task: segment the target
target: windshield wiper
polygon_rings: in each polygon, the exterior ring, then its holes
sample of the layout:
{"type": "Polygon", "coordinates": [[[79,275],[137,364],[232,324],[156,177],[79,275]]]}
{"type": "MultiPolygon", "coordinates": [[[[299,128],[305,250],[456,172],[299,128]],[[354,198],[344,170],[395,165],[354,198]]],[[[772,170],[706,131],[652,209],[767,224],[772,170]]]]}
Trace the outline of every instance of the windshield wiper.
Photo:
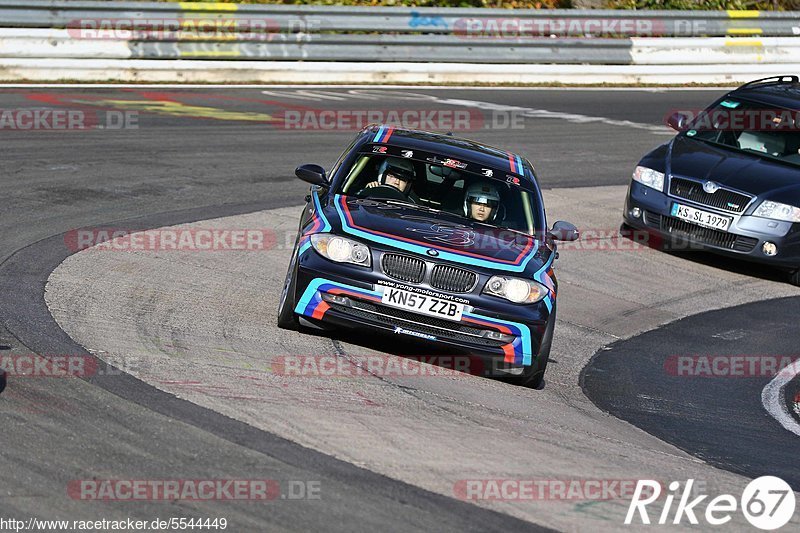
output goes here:
{"type": "Polygon", "coordinates": [[[418,204],[411,202],[405,202],[400,200],[390,199],[385,199],[385,203],[395,204],[412,207],[430,212],[438,213],[442,212],[441,210],[429,207],[424,205],[418,204]]]}

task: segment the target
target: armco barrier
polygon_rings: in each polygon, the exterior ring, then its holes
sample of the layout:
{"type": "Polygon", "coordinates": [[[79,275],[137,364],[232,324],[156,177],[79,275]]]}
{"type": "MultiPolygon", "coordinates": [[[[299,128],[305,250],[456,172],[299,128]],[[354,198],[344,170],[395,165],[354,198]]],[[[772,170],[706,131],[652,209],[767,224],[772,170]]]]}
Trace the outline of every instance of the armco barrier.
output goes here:
{"type": "Polygon", "coordinates": [[[207,3],[172,3],[47,0],[0,0],[0,80],[261,82],[454,83],[484,82],[649,83],[731,83],[756,77],[754,73],[783,74],[800,65],[800,12],[711,11],[523,10],[266,5],[207,3]],[[617,66],[621,69],[592,72],[581,67],[617,66]],[[691,74],[684,68],[688,65],[711,67],[691,74]]]}
{"type": "Polygon", "coordinates": [[[62,29],[0,29],[0,58],[147,59],[214,59],[308,61],[362,61],[368,57],[379,57],[382,62],[405,62],[412,58],[423,58],[427,61],[440,63],[545,64],[631,64],[648,65],[744,63],[800,63],[800,38],[706,38],[538,39],[517,43],[480,42],[467,47],[452,36],[440,35],[434,44],[429,37],[416,35],[392,36],[321,34],[302,40],[288,39],[282,33],[270,42],[246,41],[134,41],[99,39],[75,39],[62,29]]]}
{"type": "Polygon", "coordinates": [[[523,33],[537,32],[542,35],[601,36],[611,31],[618,36],[692,37],[757,35],[764,36],[800,36],[800,21],[796,12],[730,11],[671,11],[585,10],[521,10],[466,8],[431,8],[268,5],[176,2],[171,3],[50,0],[0,0],[0,27],[63,28],[82,20],[173,20],[198,19],[248,22],[256,19],[269,21],[269,30],[297,32],[357,31],[387,33],[465,34],[518,29],[523,33]]]}

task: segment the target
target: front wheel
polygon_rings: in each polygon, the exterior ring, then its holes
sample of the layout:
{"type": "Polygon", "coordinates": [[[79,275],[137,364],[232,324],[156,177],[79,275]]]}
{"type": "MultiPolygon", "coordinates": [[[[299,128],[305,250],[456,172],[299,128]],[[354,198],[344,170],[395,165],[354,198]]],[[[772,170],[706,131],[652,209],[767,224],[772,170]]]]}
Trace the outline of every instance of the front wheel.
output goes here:
{"type": "Polygon", "coordinates": [[[790,273],[789,280],[790,283],[795,286],[800,286],[800,269],[799,269],[790,273]]]}
{"type": "Polygon", "coordinates": [[[278,319],[277,324],[279,328],[295,331],[299,329],[299,321],[294,312],[294,308],[296,304],[295,299],[297,271],[297,247],[295,247],[283,286],[278,311],[278,319]]]}
{"type": "Polygon", "coordinates": [[[551,314],[552,318],[545,331],[540,347],[539,352],[533,365],[524,368],[523,372],[519,375],[512,378],[512,383],[521,386],[535,389],[540,387],[543,381],[550,354],[555,324],[555,306],[551,314]]]}

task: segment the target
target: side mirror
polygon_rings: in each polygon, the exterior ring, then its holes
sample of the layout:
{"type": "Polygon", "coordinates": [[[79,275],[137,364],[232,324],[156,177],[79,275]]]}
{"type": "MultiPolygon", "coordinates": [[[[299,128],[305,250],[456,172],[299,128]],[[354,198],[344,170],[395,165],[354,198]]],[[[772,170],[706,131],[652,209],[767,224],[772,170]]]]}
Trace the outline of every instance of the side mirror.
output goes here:
{"type": "Polygon", "coordinates": [[[552,230],[548,233],[555,241],[575,241],[579,239],[580,233],[576,226],[566,221],[557,221],[554,225],[552,230]]]}
{"type": "Polygon", "coordinates": [[[307,164],[299,166],[295,169],[295,173],[298,178],[310,184],[325,187],[329,186],[325,171],[321,166],[314,164],[307,164]]]}
{"type": "Polygon", "coordinates": [[[668,117],[667,124],[670,128],[676,131],[683,131],[689,123],[690,117],[683,113],[679,112],[675,112],[668,117]]]}

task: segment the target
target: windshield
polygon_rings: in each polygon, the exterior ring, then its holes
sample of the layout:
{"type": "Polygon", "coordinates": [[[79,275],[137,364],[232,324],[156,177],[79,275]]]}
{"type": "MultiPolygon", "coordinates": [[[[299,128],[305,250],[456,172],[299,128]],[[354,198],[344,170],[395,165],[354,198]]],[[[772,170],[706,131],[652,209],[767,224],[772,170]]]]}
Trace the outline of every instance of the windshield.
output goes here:
{"type": "Polygon", "coordinates": [[[468,172],[464,168],[479,166],[441,157],[433,157],[434,163],[423,160],[379,154],[359,154],[335,193],[391,203],[398,202],[412,205],[422,210],[450,213],[475,223],[522,232],[531,235],[542,225],[537,204],[538,195],[532,190],[525,188],[522,181],[497,169],[481,168],[485,175],[468,172]],[[489,175],[504,177],[497,180],[489,175]]]}
{"type": "Polygon", "coordinates": [[[718,145],[770,159],[775,159],[796,165],[800,163],[800,112],[786,109],[766,106],[738,99],[728,98],[703,112],[691,121],[683,135],[689,138],[718,145]]]}

